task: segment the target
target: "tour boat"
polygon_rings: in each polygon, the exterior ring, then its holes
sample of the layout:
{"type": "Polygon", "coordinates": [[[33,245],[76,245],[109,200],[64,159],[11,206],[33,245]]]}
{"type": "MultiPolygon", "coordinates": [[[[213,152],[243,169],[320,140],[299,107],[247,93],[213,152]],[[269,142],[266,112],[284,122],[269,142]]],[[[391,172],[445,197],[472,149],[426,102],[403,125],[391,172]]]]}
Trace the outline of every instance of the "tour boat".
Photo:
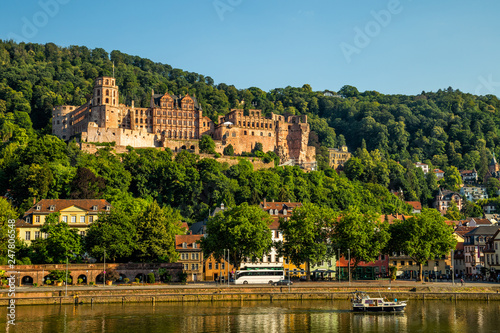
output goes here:
{"type": "Polygon", "coordinates": [[[404,311],[408,301],[399,301],[395,298],[394,301],[390,301],[385,298],[370,298],[365,292],[359,291],[355,291],[352,300],[352,307],[353,311],[370,312],[397,312],[404,311]]]}

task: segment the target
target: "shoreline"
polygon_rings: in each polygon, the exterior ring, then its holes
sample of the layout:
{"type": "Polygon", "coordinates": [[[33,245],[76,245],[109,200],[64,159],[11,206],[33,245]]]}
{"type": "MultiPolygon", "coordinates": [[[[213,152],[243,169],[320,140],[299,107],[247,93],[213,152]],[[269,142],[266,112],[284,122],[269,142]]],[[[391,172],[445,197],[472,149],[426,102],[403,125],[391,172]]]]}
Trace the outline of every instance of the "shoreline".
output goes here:
{"type": "MultiPolygon", "coordinates": [[[[377,285],[363,283],[350,286],[305,284],[297,286],[293,285],[290,289],[286,286],[242,286],[188,285],[174,285],[116,286],[69,287],[65,297],[65,288],[41,287],[24,288],[16,290],[15,305],[45,305],[82,304],[135,303],[180,302],[263,301],[267,302],[280,301],[326,300],[346,300],[351,297],[351,293],[357,290],[363,290],[373,295],[380,295],[391,299],[395,298],[413,300],[437,300],[456,301],[460,300],[477,301],[500,301],[500,286],[496,284],[483,284],[467,286],[452,286],[438,283],[430,285],[426,284],[386,285],[377,285]]],[[[10,299],[4,288],[0,293],[0,306],[6,306],[10,299]]]]}

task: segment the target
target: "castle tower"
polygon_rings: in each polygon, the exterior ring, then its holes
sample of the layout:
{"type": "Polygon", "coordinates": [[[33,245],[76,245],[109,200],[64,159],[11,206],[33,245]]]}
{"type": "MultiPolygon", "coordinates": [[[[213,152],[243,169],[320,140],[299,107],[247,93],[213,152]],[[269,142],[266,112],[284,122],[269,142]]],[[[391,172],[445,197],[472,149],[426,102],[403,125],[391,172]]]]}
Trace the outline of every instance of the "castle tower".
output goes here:
{"type": "Polygon", "coordinates": [[[96,106],[101,105],[118,106],[119,96],[118,88],[116,84],[115,79],[111,77],[100,77],[96,79],[93,91],[93,101],[92,105],[96,106]]]}
{"type": "Polygon", "coordinates": [[[95,81],[93,92],[91,111],[91,117],[90,121],[95,123],[98,127],[105,128],[118,128],[119,124],[118,119],[123,118],[118,107],[119,103],[119,94],[118,87],[116,84],[115,78],[111,77],[98,77],[95,81]]]}

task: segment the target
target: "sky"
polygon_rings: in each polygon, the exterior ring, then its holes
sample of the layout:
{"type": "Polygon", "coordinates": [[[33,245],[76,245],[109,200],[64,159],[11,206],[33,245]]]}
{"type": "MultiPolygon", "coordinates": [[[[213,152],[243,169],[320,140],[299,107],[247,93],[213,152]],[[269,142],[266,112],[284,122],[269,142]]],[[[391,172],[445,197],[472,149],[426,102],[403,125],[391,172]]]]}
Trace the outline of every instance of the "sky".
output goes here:
{"type": "Polygon", "coordinates": [[[356,0],[352,1],[324,0],[193,0],[171,1],[147,0],[141,1],[119,0],[24,0],[4,2],[0,5],[0,39],[39,43],[52,42],[60,46],[80,45],[92,48],[100,47],[109,52],[115,50],[212,77],[216,83],[234,84],[238,89],[258,87],[265,91],[288,86],[299,87],[307,83],[316,91],[328,90],[337,91],[344,85],[356,86],[359,91],[373,90],[386,94],[418,94],[423,91],[434,91],[451,87],[466,92],[480,95],[493,94],[500,97],[500,0],[467,1],[459,0],[356,0]]]}

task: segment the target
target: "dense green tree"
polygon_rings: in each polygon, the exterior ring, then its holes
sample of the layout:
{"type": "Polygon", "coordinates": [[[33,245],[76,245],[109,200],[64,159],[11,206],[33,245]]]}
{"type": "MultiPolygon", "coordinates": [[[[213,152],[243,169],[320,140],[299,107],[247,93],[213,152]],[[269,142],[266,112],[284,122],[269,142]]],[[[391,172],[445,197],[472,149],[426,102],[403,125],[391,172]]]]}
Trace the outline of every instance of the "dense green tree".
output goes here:
{"type": "Polygon", "coordinates": [[[231,144],[227,146],[226,146],[223,151],[223,154],[229,156],[233,156],[234,154],[234,149],[232,145],[231,144]]]}
{"type": "Polygon", "coordinates": [[[277,243],[276,246],[281,256],[287,257],[298,267],[304,263],[307,263],[307,279],[309,280],[311,272],[310,267],[319,262],[327,259],[335,253],[332,244],[333,229],[338,215],[331,208],[323,208],[310,203],[305,203],[303,206],[295,208],[289,218],[285,219],[280,219],[280,228],[286,241],[277,243]]]}
{"type": "Polygon", "coordinates": [[[106,256],[106,260],[112,262],[127,262],[132,255],[136,248],[136,226],[133,221],[134,217],[114,207],[109,214],[101,214],[97,220],[91,224],[86,234],[85,241],[85,250],[93,257],[100,261],[104,260],[104,251],[106,256]]]}
{"type": "Polygon", "coordinates": [[[66,222],[59,221],[60,213],[52,213],[47,216],[43,225],[40,229],[41,232],[50,235],[46,238],[41,238],[34,240],[31,248],[34,253],[34,261],[38,263],[65,263],[67,257],[71,261],[75,261],[76,257],[83,253],[83,245],[82,238],[78,233],[77,229],[71,228],[69,226],[66,222]]]}
{"type": "Polygon", "coordinates": [[[389,227],[391,237],[389,248],[389,252],[402,252],[411,257],[419,266],[419,278],[422,282],[422,276],[423,272],[422,268],[423,264],[434,257],[448,254],[450,250],[455,248],[456,240],[452,235],[453,231],[452,227],[445,223],[445,220],[436,209],[423,209],[421,213],[408,219],[401,221],[397,221],[389,227]]]}
{"type": "Polygon", "coordinates": [[[243,259],[248,258],[254,259],[261,258],[271,250],[272,242],[271,233],[269,226],[272,221],[268,214],[263,211],[259,206],[251,206],[246,203],[240,205],[220,212],[214,217],[208,220],[206,230],[207,236],[201,239],[201,246],[204,250],[205,259],[213,255],[217,261],[223,257],[224,249],[228,249],[230,254],[230,263],[237,268],[239,268],[243,259]]]}
{"type": "Polygon", "coordinates": [[[367,212],[362,213],[355,210],[343,211],[340,219],[335,226],[335,238],[336,242],[335,247],[347,258],[349,253],[355,269],[361,261],[371,262],[376,260],[383,251],[387,244],[390,237],[387,222],[381,222],[378,214],[367,212]]]}
{"type": "Polygon", "coordinates": [[[175,248],[175,235],[182,234],[181,225],[181,216],[178,211],[168,207],[161,208],[157,202],[150,203],[143,213],[136,217],[136,237],[135,242],[136,246],[134,256],[143,262],[175,262],[178,258],[175,248]]]}
{"type": "Polygon", "coordinates": [[[443,182],[446,188],[453,191],[459,191],[462,184],[462,179],[459,171],[455,166],[451,166],[447,168],[446,167],[443,182]]]}
{"type": "Polygon", "coordinates": [[[215,152],[215,144],[212,138],[208,135],[203,135],[200,140],[199,143],[199,148],[201,153],[214,154],[215,152]]]}

